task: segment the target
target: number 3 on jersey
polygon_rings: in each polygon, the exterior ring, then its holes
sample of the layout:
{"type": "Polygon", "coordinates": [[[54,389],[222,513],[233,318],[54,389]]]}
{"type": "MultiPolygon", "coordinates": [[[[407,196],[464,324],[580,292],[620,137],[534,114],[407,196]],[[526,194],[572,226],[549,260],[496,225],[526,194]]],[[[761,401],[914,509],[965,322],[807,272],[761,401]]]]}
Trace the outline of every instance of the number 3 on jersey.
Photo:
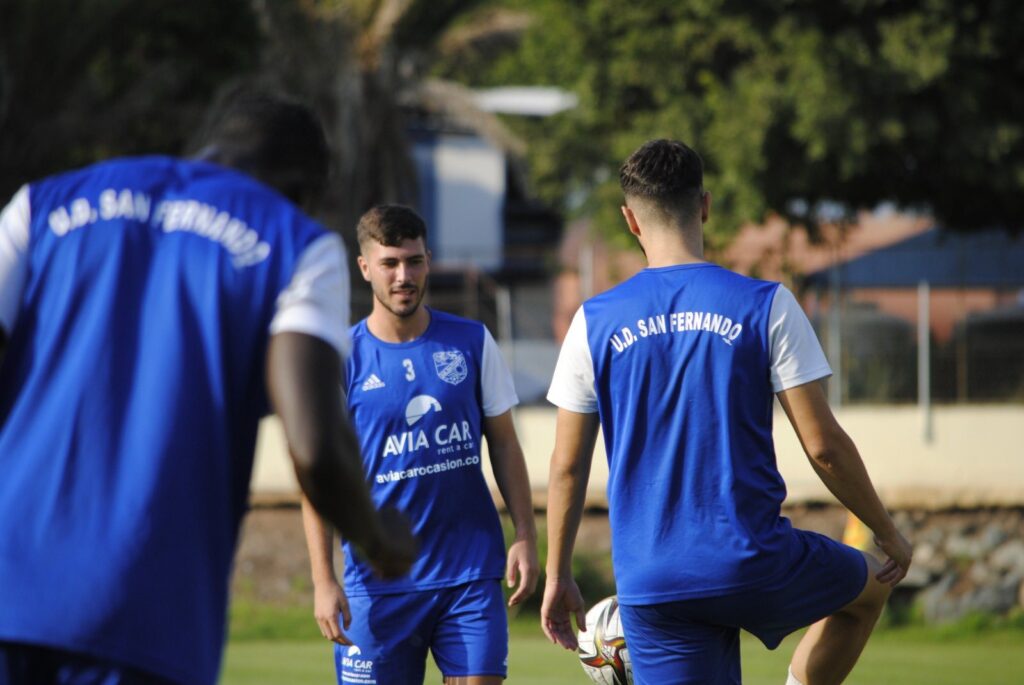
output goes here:
{"type": "Polygon", "coordinates": [[[403,359],[402,364],[406,371],[405,377],[407,381],[411,381],[415,379],[415,373],[413,364],[411,360],[407,358],[403,359]]]}

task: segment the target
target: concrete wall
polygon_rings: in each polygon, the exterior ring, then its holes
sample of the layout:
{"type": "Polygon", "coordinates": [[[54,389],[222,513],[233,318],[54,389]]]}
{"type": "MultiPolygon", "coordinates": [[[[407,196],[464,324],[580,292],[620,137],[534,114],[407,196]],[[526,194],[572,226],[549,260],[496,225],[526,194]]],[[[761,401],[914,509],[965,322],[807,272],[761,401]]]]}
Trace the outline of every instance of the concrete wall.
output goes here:
{"type": "MultiPolygon", "coordinates": [[[[927,507],[1024,506],[1024,406],[1003,405],[995,406],[952,406],[933,409],[931,441],[924,438],[924,419],[917,407],[881,406],[843,408],[836,412],[839,420],[859,448],[872,478],[887,505],[893,508],[927,507]]],[[[263,421],[258,441],[253,486],[254,494],[259,498],[295,498],[297,486],[277,420],[273,416],[263,421]]],[[[517,429],[527,461],[536,502],[542,506],[548,477],[548,462],[554,441],[555,410],[547,407],[527,407],[516,410],[517,429]]],[[[789,487],[790,502],[829,501],[833,499],[812,471],[783,412],[777,406],[775,434],[778,465],[789,487]]],[[[608,473],[603,441],[599,439],[593,464],[588,498],[591,505],[604,505],[604,491],[608,473]]],[[[490,480],[490,467],[485,464],[485,472],[490,480]]]]}

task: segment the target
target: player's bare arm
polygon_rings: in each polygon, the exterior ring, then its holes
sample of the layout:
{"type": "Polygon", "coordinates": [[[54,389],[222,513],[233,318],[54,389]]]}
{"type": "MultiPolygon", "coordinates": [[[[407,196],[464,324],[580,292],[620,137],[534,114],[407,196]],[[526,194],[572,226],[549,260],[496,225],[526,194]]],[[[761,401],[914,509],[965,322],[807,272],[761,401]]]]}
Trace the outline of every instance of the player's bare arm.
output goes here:
{"type": "Polygon", "coordinates": [[[599,419],[597,413],[581,413],[559,408],[557,415],[555,445],[550,464],[547,513],[548,542],[547,577],[541,613],[542,629],[551,641],[571,650],[577,649],[578,642],[569,617],[574,616],[577,628],[586,629],[585,608],[582,597],[572,575],[572,556],[576,537],[582,516],[594,449],[599,427],[599,419]]]}
{"type": "Polygon", "coordinates": [[[881,582],[895,585],[905,576],[911,562],[912,547],[898,530],[878,496],[855,445],[834,417],[820,383],[812,382],[779,392],[779,399],[815,471],[823,482],[838,500],[873,531],[878,547],[889,557],[875,577],[881,582]]]}
{"type": "Polygon", "coordinates": [[[331,526],[325,523],[306,497],[302,496],[301,501],[303,525],[309,555],[314,594],[314,618],[323,637],[343,645],[352,644],[345,633],[351,623],[351,614],[347,597],[336,576],[333,557],[335,537],[331,526]]]}
{"type": "Polygon", "coordinates": [[[525,459],[515,429],[511,409],[499,415],[484,418],[483,432],[486,439],[495,480],[511,517],[515,531],[515,538],[508,551],[506,567],[506,582],[510,588],[518,585],[508,602],[509,606],[517,605],[535,592],[540,570],[537,549],[537,538],[529,479],[525,459]]]}
{"type": "Polygon", "coordinates": [[[416,544],[406,520],[394,511],[376,511],[365,482],[357,438],[342,409],[339,388],[341,375],[339,354],[329,345],[315,336],[287,332],[272,336],[267,355],[268,388],[274,408],[281,420],[300,486],[311,504],[338,532],[364,551],[368,560],[383,577],[396,577],[405,573],[414,561],[416,544]]]}

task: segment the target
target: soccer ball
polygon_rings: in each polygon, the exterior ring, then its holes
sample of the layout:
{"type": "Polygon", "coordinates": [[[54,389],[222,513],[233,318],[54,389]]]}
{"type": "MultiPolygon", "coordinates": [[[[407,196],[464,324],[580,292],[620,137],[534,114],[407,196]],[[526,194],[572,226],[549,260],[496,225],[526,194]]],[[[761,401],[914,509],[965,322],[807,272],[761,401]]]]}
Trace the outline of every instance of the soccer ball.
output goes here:
{"type": "Polygon", "coordinates": [[[620,620],[617,598],[613,596],[601,600],[588,611],[586,617],[586,631],[582,631],[578,634],[580,662],[584,670],[593,682],[602,685],[632,685],[633,680],[631,663],[620,620]]]}

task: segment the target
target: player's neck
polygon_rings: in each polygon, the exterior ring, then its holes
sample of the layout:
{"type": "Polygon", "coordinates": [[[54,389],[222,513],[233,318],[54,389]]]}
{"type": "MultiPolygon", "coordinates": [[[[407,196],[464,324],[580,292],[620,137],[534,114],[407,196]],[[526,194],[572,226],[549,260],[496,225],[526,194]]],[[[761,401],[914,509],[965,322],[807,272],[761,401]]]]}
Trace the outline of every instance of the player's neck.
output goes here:
{"type": "Polygon", "coordinates": [[[650,268],[655,268],[705,262],[703,244],[703,237],[699,229],[695,231],[683,231],[673,228],[658,228],[654,230],[648,230],[639,238],[650,268]]]}
{"type": "Polygon", "coordinates": [[[667,242],[663,244],[656,243],[644,246],[649,268],[655,268],[705,262],[702,246],[691,246],[681,242],[667,242]]]}
{"type": "Polygon", "coordinates": [[[367,318],[367,327],[373,336],[385,342],[394,343],[410,342],[420,337],[426,330],[430,323],[430,314],[428,309],[421,304],[412,315],[403,317],[395,314],[379,303],[375,303],[373,310],[367,318]]]}

